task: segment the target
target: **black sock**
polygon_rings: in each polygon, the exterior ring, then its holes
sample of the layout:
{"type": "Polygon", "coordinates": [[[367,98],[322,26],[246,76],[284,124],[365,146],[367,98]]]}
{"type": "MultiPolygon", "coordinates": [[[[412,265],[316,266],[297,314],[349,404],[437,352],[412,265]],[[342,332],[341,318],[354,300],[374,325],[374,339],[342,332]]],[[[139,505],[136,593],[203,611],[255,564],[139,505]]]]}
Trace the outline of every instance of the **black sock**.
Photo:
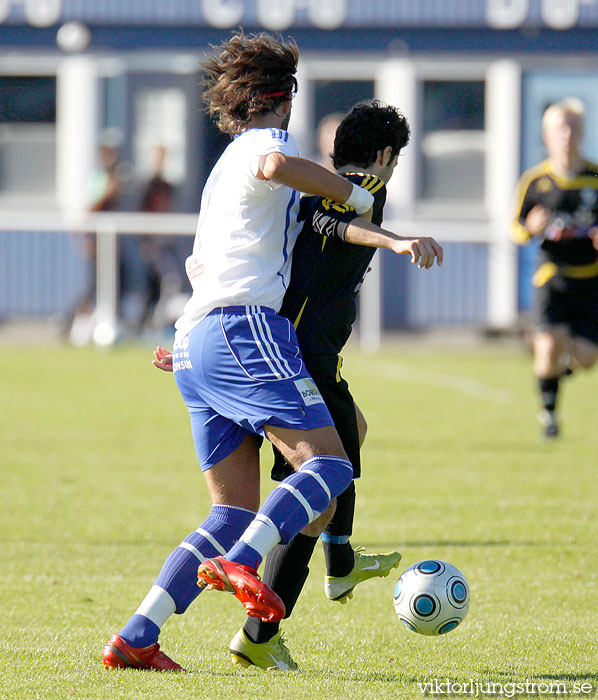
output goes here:
{"type": "Polygon", "coordinates": [[[540,379],[538,380],[542,404],[547,411],[553,412],[555,410],[559,385],[559,380],[558,376],[553,378],[540,379]]]}
{"type": "Polygon", "coordinates": [[[329,542],[324,542],[324,550],[326,561],[327,572],[329,576],[340,577],[348,575],[354,567],[354,551],[349,541],[341,544],[329,542]]]}
{"type": "MultiPolygon", "coordinates": [[[[276,592],[285,604],[286,612],[285,617],[289,617],[300,594],[309,573],[308,564],[318,539],[317,537],[311,537],[298,533],[289,544],[283,545],[279,544],[268,554],[264,570],[263,581],[276,592]]],[[[270,640],[279,630],[279,622],[263,622],[260,618],[249,617],[244,626],[245,635],[254,643],[264,643],[270,640]]]]}
{"type": "Polygon", "coordinates": [[[350,573],[354,565],[354,552],[349,540],[352,530],[355,506],[355,485],[352,481],[348,488],[337,497],[336,509],[334,515],[322,536],[327,572],[329,576],[342,577],[350,573]]]}

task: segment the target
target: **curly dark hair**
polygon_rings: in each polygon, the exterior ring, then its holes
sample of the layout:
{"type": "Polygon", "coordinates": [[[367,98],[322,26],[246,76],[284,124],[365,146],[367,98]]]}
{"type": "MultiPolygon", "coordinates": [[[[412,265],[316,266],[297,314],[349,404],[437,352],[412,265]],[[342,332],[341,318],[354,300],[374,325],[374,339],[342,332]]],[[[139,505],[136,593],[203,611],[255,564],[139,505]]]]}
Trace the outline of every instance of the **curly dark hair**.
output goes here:
{"type": "Polygon", "coordinates": [[[376,99],[370,102],[359,103],[344,117],[336,132],[332,156],[334,167],[338,169],[346,165],[351,164],[366,168],[376,160],[377,153],[390,145],[393,159],[409,141],[410,133],[410,128],[406,118],[400,112],[397,108],[385,105],[376,99]]]}
{"type": "Polygon", "coordinates": [[[207,105],[206,110],[216,121],[220,131],[233,135],[242,132],[254,116],[274,110],[295,95],[297,88],[296,72],[299,56],[298,47],[294,41],[285,41],[265,33],[246,35],[241,31],[234,34],[230,40],[212,48],[216,52],[203,62],[204,78],[202,85],[205,89],[203,98],[207,105]]]}

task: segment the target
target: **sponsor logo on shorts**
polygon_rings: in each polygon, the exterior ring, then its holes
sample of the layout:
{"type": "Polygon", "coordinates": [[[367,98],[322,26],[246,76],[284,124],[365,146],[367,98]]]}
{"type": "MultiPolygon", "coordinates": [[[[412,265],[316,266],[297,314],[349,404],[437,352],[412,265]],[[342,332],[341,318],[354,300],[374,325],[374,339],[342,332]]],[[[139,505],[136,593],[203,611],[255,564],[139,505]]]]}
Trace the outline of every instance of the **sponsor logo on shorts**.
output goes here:
{"type": "Polygon", "coordinates": [[[173,352],[176,352],[175,353],[180,350],[187,350],[189,346],[189,338],[190,337],[186,336],[181,339],[175,341],[173,347],[173,352]]]}
{"type": "Polygon", "coordinates": [[[173,371],[175,372],[188,369],[194,369],[191,361],[187,359],[182,360],[173,362],[173,371]]]}
{"type": "Polygon", "coordinates": [[[312,379],[305,378],[297,380],[294,382],[306,406],[308,406],[320,403],[324,403],[323,399],[316,385],[312,379]]]}
{"type": "Polygon", "coordinates": [[[173,354],[173,371],[176,372],[188,369],[193,369],[193,365],[190,359],[190,354],[188,350],[189,342],[189,338],[186,337],[174,343],[173,354]]]}

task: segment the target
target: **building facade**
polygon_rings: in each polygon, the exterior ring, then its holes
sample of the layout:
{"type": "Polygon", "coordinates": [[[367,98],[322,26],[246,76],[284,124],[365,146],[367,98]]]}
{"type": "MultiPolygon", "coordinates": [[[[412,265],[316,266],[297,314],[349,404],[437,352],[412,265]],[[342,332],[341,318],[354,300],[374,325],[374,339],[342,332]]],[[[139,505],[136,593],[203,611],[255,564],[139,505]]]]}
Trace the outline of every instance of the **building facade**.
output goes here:
{"type": "Polygon", "coordinates": [[[160,144],[168,151],[166,174],[176,188],[174,211],[187,215],[190,234],[206,175],[226,143],[201,112],[201,57],[239,26],[247,32],[263,29],[294,37],[301,49],[300,89],[294,103],[291,128],[304,155],[316,156],[316,124],[329,113],[346,111],[356,100],[376,98],[400,107],[412,125],[412,137],[390,184],[385,226],[397,232],[435,236],[446,248],[445,266],[424,273],[387,253],[378,256],[362,298],[362,332],[374,338],[383,329],[453,326],[512,327],[531,302],[530,281],[535,249],[516,250],[507,235],[512,193],[520,172],[544,157],[539,121],[546,104],[571,94],[582,98],[587,110],[585,153],[598,160],[598,0],[297,0],[0,0],[0,318],[44,316],[66,308],[83,283],[84,269],[68,229],[85,208],[99,144],[108,140],[118,146],[126,184],[119,208],[129,212],[138,208],[140,186],[151,174],[153,149],[160,144]]]}

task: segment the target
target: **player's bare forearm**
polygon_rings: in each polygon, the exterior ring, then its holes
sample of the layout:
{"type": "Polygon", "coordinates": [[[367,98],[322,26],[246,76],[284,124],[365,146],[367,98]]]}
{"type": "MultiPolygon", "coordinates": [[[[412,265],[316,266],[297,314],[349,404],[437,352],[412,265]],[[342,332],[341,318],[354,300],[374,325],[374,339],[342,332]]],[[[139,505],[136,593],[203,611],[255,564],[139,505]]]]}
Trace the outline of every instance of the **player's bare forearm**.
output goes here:
{"type": "Polygon", "coordinates": [[[435,262],[440,266],[443,261],[443,249],[432,237],[407,237],[398,235],[383,229],[365,219],[358,217],[348,224],[344,237],[346,242],[369,247],[384,248],[390,249],[397,254],[411,254],[411,262],[418,265],[418,267],[429,269],[435,262]]]}
{"type": "Polygon", "coordinates": [[[259,167],[264,178],[287,186],[299,191],[331,199],[336,202],[345,203],[352,193],[353,186],[351,182],[313,162],[303,158],[287,156],[281,153],[277,152],[266,155],[259,167]]]}
{"type": "Polygon", "coordinates": [[[344,237],[346,242],[369,247],[384,248],[392,249],[395,242],[403,238],[391,232],[385,230],[368,220],[362,217],[357,217],[350,222],[347,226],[344,237]]]}

